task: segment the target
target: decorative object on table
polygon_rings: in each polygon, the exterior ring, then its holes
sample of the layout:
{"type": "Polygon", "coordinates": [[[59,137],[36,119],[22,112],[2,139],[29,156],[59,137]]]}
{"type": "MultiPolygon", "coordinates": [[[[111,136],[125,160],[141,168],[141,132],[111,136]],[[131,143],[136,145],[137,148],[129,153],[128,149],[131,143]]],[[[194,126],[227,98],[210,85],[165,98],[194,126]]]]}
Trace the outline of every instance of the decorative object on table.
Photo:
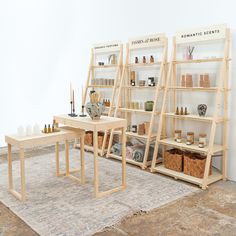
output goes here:
{"type": "Polygon", "coordinates": [[[23,126],[19,126],[17,129],[17,134],[20,138],[21,137],[25,136],[25,131],[23,126]]]}
{"type": "Polygon", "coordinates": [[[47,132],[49,133],[53,132],[52,131],[49,123],[48,126],[47,132]]]}
{"type": "Polygon", "coordinates": [[[184,115],[183,107],[181,107],[180,114],[180,115],[184,115]]]}
{"type": "Polygon", "coordinates": [[[101,116],[105,109],[105,108],[104,104],[100,102],[100,100],[101,96],[95,91],[94,90],[90,91],[90,103],[89,101],[86,105],[86,110],[89,115],[90,116],[92,120],[99,120],[101,116]]]}
{"type": "Polygon", "coordinates": [[[118,64],[117,63],[117,55],[116,54],[112,54],[110,55],[109,55],[108,59],[108,63],[112,65],[118,64]]]}
{"type": "Polygon", "coordinates": [[[43,133],[48,133],[47,127],[46,123],[44,127],[43,133]]]}
{"type": "Polygon", "coordinates": [[[145,111],[152,111],[153,110],[154,102],[155,101],[146,101],[145,104],[145,111]]]}
{"type": "Polygon", "coordinates": [[[186,143],[187,145],[191,145],[194,144],[194,132],[187,132],[187,136],[186,143]]]}
{"type": "Polygon", "coordinates": [[[184,59],[188,60],[192,60],[193,58],[193,52],[195,48],[194,46],[187,46],[185,50],[185,52],[184,59]]]}
{"type": "Polygon", "coordinates": [[[184,110],[184,115],[188,115],[188,111],[186,106],[184,110]]]}
{"type": "MultiPolygon", "coordinates": [[[[206,158],[207,157],[198,153],[185,153],[184,156],[184,174],[185,174],[199,178],[203,178],[205,169],[206,158]]],[[[209,172],[209,175],[213,174],[212,173],[212,158],[211,160],[209,172]]]]}
{"type": "Polygon", "coordinates": [[[138,134],[140,135],[144,135],[145,133],[145,127],[144,123],[140,124],[139,123],[138,130],[138,134]]]}
{"type": "Polygon", "coordinates": [[[199,145],[198,143],[199,148],[204,148],[207,144],[207,138],[206,140],[207,135],[204,133],[200,133],[199,136],[199,145]]]}
{"type": "Polygon", "coordinates": [[[164,152],[164,164],[165,168],[167,168],[175,171],[182,172],[183,170],[183,152],[181,150],[177,149],[172,149],[164,152]]]}
{"type": "Polygon", "coordinates": [[[71,109],[71,113],[69,114],[68,115],[72,117],[77,117],[77,114],[75,114],[75,104],[74,93],[74,89],[72,88],[72,84],[70,84],[70,101],[71,109]]]}
{"type": "Polygon", "coordinates": [[[135,57],[135,64],[138,64],[139,62],[138,57],[135,57]]]}
{"type": "Polygon", "coordinates": [[[183,142],[182,141],[182,131],[180,130],[175,130],[174,135],[174,140],[179,143],[183,142]]]}
{"type": "Polygon", "coordinates": [[[136,76],[136,72],[135,71],[131,71],[130,74],[130,84],[131,86],[135,86],[136,76]]]}
{"type": "Polygon", "coordinates": [[[176,110],[175,114],[177,115],[181,114],[179,112],[179,107],[177,107],[176,110]]]}
{"type": "Polygon", "coordinates": [[[99,67],[100,66],[104,66],[104,62],[98,62],[99,67]]]}
{"type": "Polygon", "coordinates": [[[106,107],[110,107],[110,100],[108,99],[103,99],[103,103],[105,106],[106,107]]]}
{"type": "Polygon", "coordinates": [[[154,58],[152,54],[150,57],[150,63],[154,63],[154,58]]]}
{"type": "Polygon", "coordinates": [[[132,131],[133,133],[137,133],[137,125],[132,125],[132,131]]]}
{"type": "Polygon", "coordinates": [[[207,109],[207,105],[205,104],[199,104],[197,108],[199,116],[204,117],[206,114],[207,109]]]}
{"type": "Polygon", "coordinates": [[[39,135],[41,133],[40,128],[41,127],[37,124],[36,123],[33,127],[33,134],[35,135],[39,135]]]}
{"type": "Polygon", "coordinates": [[[127,132],[130,132],[131,130],[131,128],[129,124],[127,127],[127,132]]]}
{"type": "Polygon", "coordinates": [[[141,87],[145,86],[146,81],[144,80],[139,80],[139,86],[141,87]]]}
{"type": "Polygon", "coordinates": [[[150,126],[150,122],[144,122],[145,130],[145,134],[148,135],[150,126]]]}
{"type": "Polygon", "coordinates": [[[153,77],[148,77],[148,86],[153,86],[151,87],[155,86],[155,78],[153,77]]]}
{"type": "Polygon", "coordinates": [[[31,125],[27,125],[26,128],[26,136],[31,136],[33,134],[32,127],[31,125]]]}
{"type": "Polygon", "coordinates": [[[207,88],[210,87],[210,83],[209,74],[207,73],[203,74],[200,74],[199,85],[199,87],[203,87],[207,88]]]}
{"type": "Polygon", "coordinates": [[[146,64],[146,58],[147,57],[143,56],[143,63],[146,64]]]}

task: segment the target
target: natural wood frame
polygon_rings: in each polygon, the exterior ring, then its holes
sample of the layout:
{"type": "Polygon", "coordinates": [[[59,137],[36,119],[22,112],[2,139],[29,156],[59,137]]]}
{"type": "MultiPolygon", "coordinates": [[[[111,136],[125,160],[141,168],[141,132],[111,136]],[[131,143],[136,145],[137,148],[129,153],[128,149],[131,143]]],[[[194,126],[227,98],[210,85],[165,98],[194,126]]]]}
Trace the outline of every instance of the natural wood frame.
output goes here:
{"type": "MultiPolygon", "coordinates": [[[[123,44],[120,43],[119,48],[108,50],[99,50],[98,54],[110,53],[119,52],[117,65],[109,65],[99,66],[95,64],[95,60],[96,52],[95,47],[91,48],[90,62],[88,70],[88,74],[84,92],[83,96],[82,105],[85,105],[86,101],[86,99],[88,96],[88,90],[89,88],[100,89],[100,88],[105,89],[112,89],[112,92],[110,106],[107,113],[108,116],[112,116],[114,112],[114,108],[115,96],[117,92],[117,88],[118,88],[121,76],[122,69],[123,63],[123,44]],[[92,78],[93,80],[95,76],[95,70],[98,69],[105,69],[108,68],[115,68],[116,70],[115,74],[114,85],[91,85],[92,78]]],[[[103,157],[106,152],[106,145],[108,134],[109,133],[105,131],[103,139],[102,148],[98,150],[98,154],[103,157]]],[[[93,152],[94,150],[93,146],[91,146],[85,145],[85,150],[93,152]]],[[[75,146],[80,147],[80,143],[75,146]]]]}
{"type": "Polygon", "coordinates": [[[56,176],[58,177],[63,176],[68,177],[79,182],[84,185],[85,181],[84,151],[83,147],[84,141],[84,132],[78,129],[74,132],[68,131],[62,128],[60,132],[59,132],[23,138],[19,138],[15,136],[6,136],[5,139],[8,146],[8,184],[9,192],[21,201],[25,201],[27,199],[26,190],[25,164],[25,157],[24,153],[26,148],[47,145],[55,142],[56,171],[56,176]],[[81,140],[80,159],[81,169],[70,170],[69,163],[69,144],[68,140],[73,140],[76,138],[81,140]],[[20,186],[21,186],[20,192],[14,189],[13,179],[12,162],[12,145],[13,145],[19,148],[20,158],[20,176],[21,182],[20,186]],[[66,168],[65,172],[60,172],[59,153],[59,142],[65,141],[65,160],[66,168]],[[71,174],[76,173],[81,171],[81,175],[80,179],[71,174]]]}
{"type": "MultiPolygon", "coordinates": [[[[150,125],[148,135],[141,136],[137,134],[135,135],[130,132],[126,132],[126,135],[146,140],[146,145],[144,157],[142,163],[133,160],[127,159],[126,161],[131,164],[137,165],[143,169],[147,168],[147,166],[151,165],[151,161],[147,161],[148,157],[149,150],[151,142],[153,139],[153,125],[155,117],[161,114],[157,110],[157,101],[160,95],[160,91],[165,87],[161,85],[165,83],[166,73],[165,69],[166,69],[168,49],[168,39],[162,33],[163,40],[157,45],[153,46],[153,45],[142,47],[135,48],[134,50],[152,48],[156,48],[163,47],[162,60],[151,64],[148,63],[144,64],[140,63],[136,64],[130,63],[130,56],[131,50],[129,43],[126,44],[126,56],[125,65],[124,65],[118,94],[118,98],[117,103],[115,109],[114,117],[117,117],[119,112],[124,112],[125,118],[129,120],[132,113],[150,114],[150,125]],[[143,67],[146,69],[150,67],[153,68],[157,67],[159,65],[160,74],[158,83],[154,88],[145,86],[145,88],[136,86],[132,87],[130,85],[129,79],[130,73],[130,69],[136,67],[143,67]],[[145,89],[150,90],[155,92],[153,102],[154,100],[153,111],[150,112],[142,110],[130,109],[126,108],[126,104],[126,103],[130,101],[131,97],[131,90],[136,88],[145,89]],[[121,107],[122,99],[125,107],[121,107]],[[123,98],[123,97],[127,98],[127,100],[123,98]]],[[[115,130],[112,130],[110,137],[107,153],[107,157],[113,158],[121,160],[121,157],[111,153],[111,148],[113,140],[113,137],[116,132],[115,130]]]]}
{"type": "MultiPolygon", "coordinates": [[[[177,179],[179,179],[199,185],[202,189],[206,189],[208,185],[221,179],[226,180],[227,178],[227,162],[228,140],[228,95],[229,87],[228,89],[229,66],[230,34],[230,30],[226,28],[224,43],[224,52],[223,58],[183,61],[176,60],[176,55],[177,45],[175,37],[173,39],[173,49],[171,62],[169,67],[165,90],[158,131],[151,169],[151,172],[157,172],[171,176],[177,179]],[[164,127],[164,120],[166,116],[173,117],[173,133],[176,119],[189,119],[196,120],[200,122],[207,122],[211,123],[211,129],[208,146],[204,149],[203,153],[207,155],[204,173],[204,177],[201,179],[173,171],[166,168],[162,165],[160,166],[156,166],[156,162],[159,148],[159,145],[163,145],[163,151],[166,145],[185,150],[187,149],[186,145],[179,143],[172,143],[167,139],[161,139],[161,132],[164,127]],[[211,90],[211,88],[206,88],[205,91],[210,92],[216,92],[213,117],[198,118],[193,116],[189,118],[184,116],[182,117],[176,116],[172,113],[166,113],[167,99],[168,93],[171,89],[174,93],[173,100],[174,110],[176,106],[176,92],[178,88],[176,85],[176,65],[182,63],[203,63],[206,62],[222,62],[220,76],[218,83],[218,86],[211,90]],[[214,172],[212,176],[208,176],[212,155],[220,152],[222,153],[222,173],[214,172]],[[223,143],[221,147],[217,149],[214,143],[217,124],[223,124],[223,143]],[[220,101],[221,93],[223,93],[224,97],[223,101],[224,111],[223,117],[219,117],[220,108],[223,103],[220,101]],[[171,79],[172,81],[172,85],[170,85],[171,79]]],[[[201,88],[197,89],[196,88],[191,91],[200,91],[205,89],[201,88]]],[[[193,148],[192,151],[201,152],[198,148],[193,148]]],[[[190,91],[192,88],[186,88],[190,91]]]]}
{"type": "Polygon", "coordinates": [[[127,120],[114,117],[102,116],[100,120],[93,121],[90,117],[70,117],[67,115],[58,115],[53,118],[59,123],[75,128],[80,128],[80,129],[93,131],[93,139],[94,147],[93,151],[94,161],[94,192],[96,198],[103,197],[115,192],[123,190],[126,188],[126,145],[122,145],[122,181],[121,185],[115,188],[105,191],[99,191],[99,183],[98,152],[98,132],[102,130],[107,131],[113,129],[121,129],[122,135],[122,143],[126,144],[126,132],[125,132],[127,124],[127,120]]]}

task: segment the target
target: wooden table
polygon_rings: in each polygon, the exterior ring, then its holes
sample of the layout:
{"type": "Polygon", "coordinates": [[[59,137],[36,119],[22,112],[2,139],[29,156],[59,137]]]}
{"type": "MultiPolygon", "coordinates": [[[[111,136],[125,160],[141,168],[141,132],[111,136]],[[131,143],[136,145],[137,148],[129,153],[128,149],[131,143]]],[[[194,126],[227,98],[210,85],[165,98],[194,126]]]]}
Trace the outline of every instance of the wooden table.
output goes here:
{"type": "Polygon", "coordinates": [[[85,130],[93,131],[94,158],[94,178],[95,196],[100,197],[122,190],[126,188],[126,133],[125,135],[127,125],[127,121],[124,119],[106,116],[102,116],[100,120],[93,120],[89,117],[71,117],[67,115],[58,115],[53,118],[59,123],[68,126],[85,130]],[[122,131],[122,185],[113,189],[105,191],[99,191],[99,179],[98,172],[99,174],[98,165],[98,131],[104,131],[112,129],[121,129],[122,131]]]}
{"type": "Polygon", "coordinates": [[[81,183],[85,183],[84,170],[84,131],[79,129],[75,129],[70,127],[64,127],[60,128],[60,132],[51,133],[47,134],[42,134],[31,136],[20,137],[15,135],[9,135],[5,136],[5,140],[8,145],[8,177],[9,191],[17,198],[22,201],[26,200],[26,195],[25,162],[25,157],[24,152],[25,148],[29,148],[39,146],[51,144],[56,144],[55,148],[56,156],[56,176],[66,176],[81,182],[81,183]],[[69,140],[73,140],[75,139],[80,139],[81,143],[80,155],[81,163],[81,178],[79,179],[73,176],[72,173],[80,171],[78,169],[70,171],[69,162],[69,140]],[[12,145],[13,145],[20,149],[20,166],[21,188],[20,193],[15,190],[13,186],[12,161],[12,152],[11,154],[12,145]],[[65,154],[66,170],[64,173],[60,173],[59,152],[59,142],[63,142],[61,141],[65,142],[65,154]]]}

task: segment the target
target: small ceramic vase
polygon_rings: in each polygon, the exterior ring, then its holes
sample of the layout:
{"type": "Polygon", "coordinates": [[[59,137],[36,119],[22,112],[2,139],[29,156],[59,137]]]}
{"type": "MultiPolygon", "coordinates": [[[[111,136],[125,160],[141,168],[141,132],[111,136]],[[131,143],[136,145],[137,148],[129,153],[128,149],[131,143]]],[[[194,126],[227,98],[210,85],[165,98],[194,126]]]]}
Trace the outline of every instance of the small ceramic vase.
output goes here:
{"type": "Polygon", "coordinates": [[[199,116],[205,116],[206,114],[207,109],[207,105],[205,104],[199,104],[197,110],[198,108],[198,112],[199,116]]]}

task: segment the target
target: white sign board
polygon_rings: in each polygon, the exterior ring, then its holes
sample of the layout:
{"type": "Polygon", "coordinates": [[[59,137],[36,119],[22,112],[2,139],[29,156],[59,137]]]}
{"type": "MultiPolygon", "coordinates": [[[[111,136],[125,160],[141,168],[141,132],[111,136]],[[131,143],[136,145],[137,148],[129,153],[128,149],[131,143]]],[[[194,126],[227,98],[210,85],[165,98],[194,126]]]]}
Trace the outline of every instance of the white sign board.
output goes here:
{"type": "Polygon", "coordinates": [[[129,47],[130,49],[143,48],[154,47],[158,46],[163,45],[163,43],[165,39],[165,35],[163,34],[158,34],[154,35],[146,36],[135,38],[129,39],[129,47]]]}
{"type": "Polygon", "coordinates": [[[176,32],[176,43],[178,44],[192,42],[202,41],[213,40],[224,39],[226,36],[226,29],[227,29],[226,25],[213,25],[215,26],[211,26],[202,28],[198,28],[189,30],[185,30],[176,32]]]}
{"type": "Polygon", "coordinates": [[[104,52],[115,51],[119,51],[121,46],[121,42],[120,41],[116,41],[114,42],[110,42],[98,44],[95,44],[94,47],[93,46],[95,52],[104,52]]]}

